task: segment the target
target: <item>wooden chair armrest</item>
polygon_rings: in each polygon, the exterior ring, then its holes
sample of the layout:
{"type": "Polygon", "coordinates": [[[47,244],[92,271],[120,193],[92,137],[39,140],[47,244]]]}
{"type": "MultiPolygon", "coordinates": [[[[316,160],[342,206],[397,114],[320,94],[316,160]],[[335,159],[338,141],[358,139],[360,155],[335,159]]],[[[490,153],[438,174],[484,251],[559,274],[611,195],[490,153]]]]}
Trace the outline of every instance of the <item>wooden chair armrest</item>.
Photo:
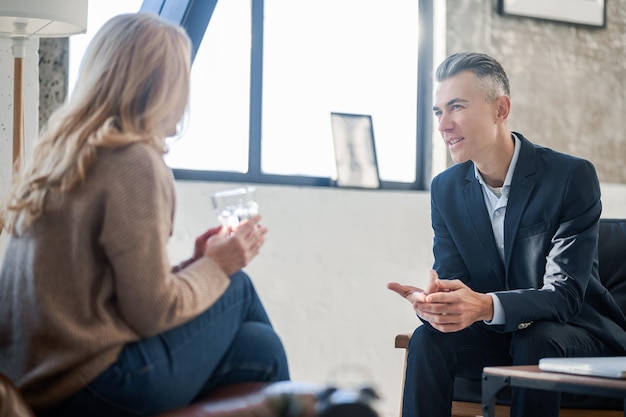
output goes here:
{"type": "Polygon", "coordinates": [[[406,333],[404,334],[398,334],[395,338],[395,348],[406,349],[408,348],[408,345],[411,335],[410,333],[406,333]]]}

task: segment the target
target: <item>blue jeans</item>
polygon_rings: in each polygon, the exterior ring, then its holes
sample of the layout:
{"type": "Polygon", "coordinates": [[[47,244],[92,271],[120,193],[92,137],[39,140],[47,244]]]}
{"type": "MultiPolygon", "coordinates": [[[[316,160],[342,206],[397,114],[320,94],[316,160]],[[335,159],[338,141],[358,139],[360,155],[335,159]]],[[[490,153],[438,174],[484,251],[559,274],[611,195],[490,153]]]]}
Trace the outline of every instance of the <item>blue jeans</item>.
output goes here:
{"type": "Polygon", "coordinates": [[[242,270],[231,276],[231,283],[223,295],[207,310],[196,318],[164,333],[126,345],[116,361],[85,388],[74,395],[60,406],[49,412],[37,415],[49,417],[124,417],[149,416],[190,404],[215,388],[238,382],[271,382],[289,379],[287,360],[282,343],[273,328],[250,279],[242,270]]]}
{"type": "MultiPolygon", "coordinates": [[[[584,329],[566,324],[544,321],[538,321],[525,329],[512,333],[500,333],[486,329],[484,325],[476,324],[458,332],[442,333],[427,325],[420,326],[415,331],[409,342],[404,393],[403,394],[402,417],[439,417],[450,416],[455,376],[480,379],[484,366],[536,365],[541,357],[580,356],[606,356],[614,354],[605,344],[584,329]]],[[[558,417],[560,404],[560,393],[551,391],[513,388],[511,396],[511,417],[558,417]]]]}

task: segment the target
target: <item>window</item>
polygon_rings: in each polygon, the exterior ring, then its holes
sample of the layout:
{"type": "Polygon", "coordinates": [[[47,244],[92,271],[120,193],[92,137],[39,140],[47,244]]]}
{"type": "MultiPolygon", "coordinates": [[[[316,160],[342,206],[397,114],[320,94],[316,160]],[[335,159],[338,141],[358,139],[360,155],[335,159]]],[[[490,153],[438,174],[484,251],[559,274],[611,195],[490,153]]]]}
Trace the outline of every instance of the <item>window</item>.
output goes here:
{"type": "Polygon", "coordinates": [[[330,116],[331,112],[371,115],[373,123],[381,179],[408,182],[415,182],[416,127],[418,44],[418,8],[416,0],[318,0],[314,1],[266,0],[265,5],[261,168],[263,172],[287,175],[334,176],[336,172],[333,150],[330,116]]]}
{"type": "Polygon", "coordinates": [[[219,1],[196,53],[192,67],[189,118],[181,137],[170,144],[170,150],[165,159],[170,167],[201,171],[231,171],[241,173],[247,172],[248,163],[250,88],[251,12],[249,1],[219,1]]]}
{"type": "Polygon", "coordinates": [[[118,1],[126,9],[156,12],[185,26],[194,42],[195,52],[191,82],[190,116],[181,138],[172,140],[166,160],[178,179],[188,179],[332,186],[336,172],[331,129],[331,112],[371,115],[382,188],[424,189],[430,177],[432,38],[432,0],[240,0],[234,1],[144,0],[140,6],[136,1],[118,1]],[[212,10],[199,12],[198,7],[208,7],[212,10]]]}

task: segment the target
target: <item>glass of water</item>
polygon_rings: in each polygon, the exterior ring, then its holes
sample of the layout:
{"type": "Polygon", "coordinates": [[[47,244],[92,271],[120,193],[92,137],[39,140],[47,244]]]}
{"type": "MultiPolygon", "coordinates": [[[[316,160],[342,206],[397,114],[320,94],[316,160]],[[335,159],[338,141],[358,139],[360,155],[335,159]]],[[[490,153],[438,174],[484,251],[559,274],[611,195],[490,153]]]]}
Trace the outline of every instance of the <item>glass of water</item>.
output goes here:
{"type": "Polygon", "coordinates": [[[220,221],[224,227],[230,227],[234,229],[238,226],[241,221],[251,218],[259,213],[259,206],[256,200],[256,189],[253,187],[242,187],[240,188],[226,190],[214,193],[211,196],[213,206],[220,221]]]}

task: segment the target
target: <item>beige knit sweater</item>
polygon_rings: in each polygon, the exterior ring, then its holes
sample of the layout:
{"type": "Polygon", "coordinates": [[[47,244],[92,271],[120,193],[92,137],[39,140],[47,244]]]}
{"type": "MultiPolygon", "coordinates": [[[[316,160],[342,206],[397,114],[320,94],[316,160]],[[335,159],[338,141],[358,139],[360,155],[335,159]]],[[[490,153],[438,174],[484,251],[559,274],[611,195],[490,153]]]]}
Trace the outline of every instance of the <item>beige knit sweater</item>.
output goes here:
{"type": "Polygon", "coordinates": [[[44,214],[20,237],[9,240],[0,275],[0,371],[8,375],[18,386],[31,406],[42,409],[55,405],[83,387],[111,364],[125,344],[160,333],[193,318],[213,304],[228,286],[229,280],[224,271],[210,258],[202,258],[175,273],[171,273],[166,248],[172,229],[175,202],[173,176],[159,153],[143,144],[135,144],[123,148],[101,149],[84,185],[67,194],[52,193],[47,197],[44,214]]]}

